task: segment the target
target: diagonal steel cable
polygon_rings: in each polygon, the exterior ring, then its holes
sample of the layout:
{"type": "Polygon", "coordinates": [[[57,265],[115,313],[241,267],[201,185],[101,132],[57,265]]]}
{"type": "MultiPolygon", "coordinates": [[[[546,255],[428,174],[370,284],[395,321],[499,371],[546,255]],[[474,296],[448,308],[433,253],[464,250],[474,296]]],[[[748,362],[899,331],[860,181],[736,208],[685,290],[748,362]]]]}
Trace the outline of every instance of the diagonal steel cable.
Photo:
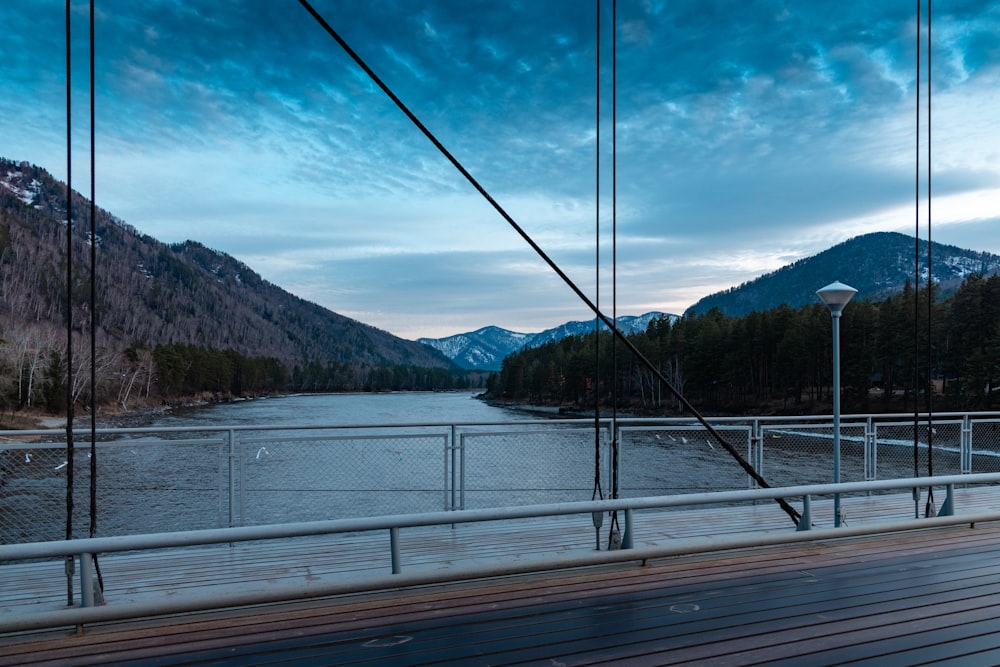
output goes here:
{"type": "MultiPolygon", "coordinates": [[[[459,161],[351,47],[344,39],[313,7],[308,0],[298,0],[301,4],[325,31],[410,120],[441,153],[558,276],[632,354],[652,373],[706,430],[737,462],[760,487],[767,488],[771,487],[746,459],[715,429],[641,352],[616,325],[614,321],[603,313],[572,280],[524,230],[459,161]]],[[[797,525],[801,515],[783,499],[777,498],[777,502],[797,525]]]]}

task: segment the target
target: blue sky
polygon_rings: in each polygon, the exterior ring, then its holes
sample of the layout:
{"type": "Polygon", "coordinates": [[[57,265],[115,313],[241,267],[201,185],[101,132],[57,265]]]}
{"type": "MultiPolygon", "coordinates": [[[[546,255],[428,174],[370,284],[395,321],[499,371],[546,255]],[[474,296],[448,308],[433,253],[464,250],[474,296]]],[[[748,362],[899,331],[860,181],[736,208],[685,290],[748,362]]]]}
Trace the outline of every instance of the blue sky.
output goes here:
{"type": "MultiPolygon", "coordinates": [[[[193,239],[238,257],[267,279],[308,300],[407,338],[450,335],[492,324],[532,332],[591,314],[294,0],[97,0],[97,201],[141,231],[167,242],[193,239]]],[[[698,299],[870,231],[915,232],[916,73],[915,2],[619,0],[617,92],[617,313],[681,312],[698,299]]],[[[591,0],[313,0],[313,5],[520,224],[590,297],[595,298],[596,15],[591,0]]],[[[933,240],[1000,254],[1000,2],[941,0],[933,5],[933,240]]],[[[65,98],[64,3],[50,0],[11,0],[0,4],[0,156],[39,164],[65,180],[65,98]]],[[[602,38],[601,306],[611,312],[611,2],[605,2],[602,38]]],[[[74,187],[88,192],[87,2],[74,7],[74,187]]]]}

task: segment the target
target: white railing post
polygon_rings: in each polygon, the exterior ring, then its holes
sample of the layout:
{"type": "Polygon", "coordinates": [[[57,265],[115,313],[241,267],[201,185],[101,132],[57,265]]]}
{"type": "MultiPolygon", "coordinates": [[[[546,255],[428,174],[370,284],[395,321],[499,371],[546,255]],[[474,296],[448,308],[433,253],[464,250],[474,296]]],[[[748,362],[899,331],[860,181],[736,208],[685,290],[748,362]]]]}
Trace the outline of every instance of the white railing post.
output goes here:
{"type": "Polygon", "coordinates": [[[972,422],[969,414],[964,414],[962,422],[960,440],[960,472],[966,474],[971,474],[973,466],[972,422]]]}
{"type": "Polygon", "coordinates": [[[466,508],[465,502],[466,482],[466,445],[464,433],[460,438],[459,447],[459,464],[460,468],[459,477],[459,489],[460,487],[459,506],[462,511],[466,508]]]}
{"type": "Polygon", "coordinates": [[[871,481],[877,478],[877,451],[874,427],[872,417],[868,416],[866,420],[864,439],[864,480],[871,481]]]}
{"type": "MultiPolygon", "coordinates": [[[[764,455],[762,429],[759,419],[754,419],[751,426],[748,458],[751,466],[763,477],[764,475],[764,455]]],[[[748,484],[747,488],[751,489],[756,488],[757,484],[753,477],[747,474],[748,484]]]]}
{"type": "Polygon", "coordinates": [[[392,574],[401,574],[401,563],[399,539],[399,528],[394,526],[390,528],[390,540],[391,562],[391,568],[392,574]]]}
{"type": "Polygon", "coordinates": [[[443,478],[443,510],[448,511],[455,509],[454,483],[455,453],[455,429],[452,424],[450,440],[447,436],[444,441],[443,478]]]}
{"type": "MultiPolygon", "coordinates": [[[[235,434],[234,429],[229,429],[228,434],[228,468],[229,502],[229,519],[228,523],[229,527],[234,527],[238,525],[242,525],[242,516],[240,516],[240,520],[237,524],[237,513],[236,486],[237,467],[236,463],[237,457],[235,434]]],[[[242,466],[240,466],[240,478],[239,491],[242,497],[243,492],[242,475],[242,466]]]]}

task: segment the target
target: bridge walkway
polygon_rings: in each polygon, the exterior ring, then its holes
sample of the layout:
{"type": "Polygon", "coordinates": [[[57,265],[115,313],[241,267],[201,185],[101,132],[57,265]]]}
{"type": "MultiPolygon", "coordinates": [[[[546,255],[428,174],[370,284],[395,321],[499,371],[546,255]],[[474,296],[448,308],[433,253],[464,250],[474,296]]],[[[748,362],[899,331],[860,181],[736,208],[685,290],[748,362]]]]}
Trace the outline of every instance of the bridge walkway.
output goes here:
{"type": "MultiPolygon", "coordinates": [[[[621,564],[168,617],[88,626],[81,635],[68,629],[0,636],[0,665],[61,664],[287,664],[508,664],[554,660],[564,664],[659,664],[684,663],[751,664],[781,660],[828,664],[836,656],[882,655],[880,664],[913,664],[912,647],[937,651],[960,664],[968,651],[970,664],[996,663],[1000,641],[990,637],[1000,626],[994,603],[1000,578],[1000,554],[993,556],[1000,526],[979,524],[858,538],[660,559],[641,565],[621,564]]],[[[101,559],[109,604],[156,595],[179,595],[212,587],[267,586],[286,578],[361,577],[388,567],[388,536],[350,535],[292,544],[253,544],[122,555],[101,559]]],[[[488,524],[418,529],[403,537],[403,568],[442,568],[494,559],[528,558],[544,550],[594,550],[594,530],[576,517],[499,526],[488,524]],[[440,559],[442,546],[451,558],[440,559]]],[[[721,532],[791,530],[789,518],[771,504],[636,514],[636,545],[721,532]]],[[[0,612],[11,613],[65,602],[56,577],[41,571],[54,564],[25,563],[1,567],[0,612]]],[[[913,517],[913,500],[907,493],[890,498],[847,497],[843,500],[848,522],[913,517]]],[[[995,507],[999,499],[978,489],[974,498],[957,491],[959,512],[995,507]]],[[[814,524],[827,528],[828,501],[813,503],[814,524]]]]}

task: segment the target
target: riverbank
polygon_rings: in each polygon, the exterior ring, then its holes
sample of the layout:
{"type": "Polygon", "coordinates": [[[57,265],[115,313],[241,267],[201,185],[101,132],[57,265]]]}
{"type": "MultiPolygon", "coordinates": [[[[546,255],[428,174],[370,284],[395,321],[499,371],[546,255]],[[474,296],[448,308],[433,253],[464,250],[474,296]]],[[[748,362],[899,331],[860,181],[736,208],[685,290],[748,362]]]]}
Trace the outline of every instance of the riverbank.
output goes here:
{"type": "MultiPolygon", "coordinates": [[[[274,394],[266,394],[251,396],[233,396],[214,394],[206,394],[168,402],[159,402],[135,405],[126,411],[115,410],[116,406],[106,406],[99,408],[96,422],[97,428],[141,428],[146,427],[177,411],[251,402],[266,399],[289,398],[298,396],[345,395],[377,395],[413,393],[418,394],[433,394],[450,393],[476,395],[464,390],[453,390],[441,391],[428,391],[400,392],[333,392],[274,394]]],[[[0,415],[0,430],[20,430],[65,429],[67,416],[26,411],[0,415]]],[[[74,417],[75,429],[88,429],[91,423],[90,412],[78,410],[74,417]]],[[[535,410],[526,405],[526,412],[543,413],[547,408],[535,410]]]]}
{"type": "MultiPolygon", "coordinates": [[[[542,416],[550,418],[585,418],[593,416],[593,409],[585,410],[576,405],[554,404],[536,404],[513,401],[500,400],[489,396],[485,393],[475,394],[475,398],[493,407],[521,412],[531,415],[542,416]]],[[[603,409],[600,417],[608,417],[612,415],[603,409]]],[[[624,415],[628,411],[619,411],[619,414],[624,415]]]]}
{"type": "MultiPolygon", "coordinates": [[[[97,428],[138,428],[148,426],[159,418],[175,409],[211,405],[221,401],[204,398],[188,399],[173,403],[161,403],[139,406],[127,411],[117,411],[107,408],[98,410],[96,422],[97,428]]],[[[22,430],[65,429],[67,416],[25,411],[12,414],[4,414],[0,420],[0,430],[22,430]]],[[[91,420],[90,413],[77,411],[74,416],[74,429],[90,428],[91,420]]]]}

